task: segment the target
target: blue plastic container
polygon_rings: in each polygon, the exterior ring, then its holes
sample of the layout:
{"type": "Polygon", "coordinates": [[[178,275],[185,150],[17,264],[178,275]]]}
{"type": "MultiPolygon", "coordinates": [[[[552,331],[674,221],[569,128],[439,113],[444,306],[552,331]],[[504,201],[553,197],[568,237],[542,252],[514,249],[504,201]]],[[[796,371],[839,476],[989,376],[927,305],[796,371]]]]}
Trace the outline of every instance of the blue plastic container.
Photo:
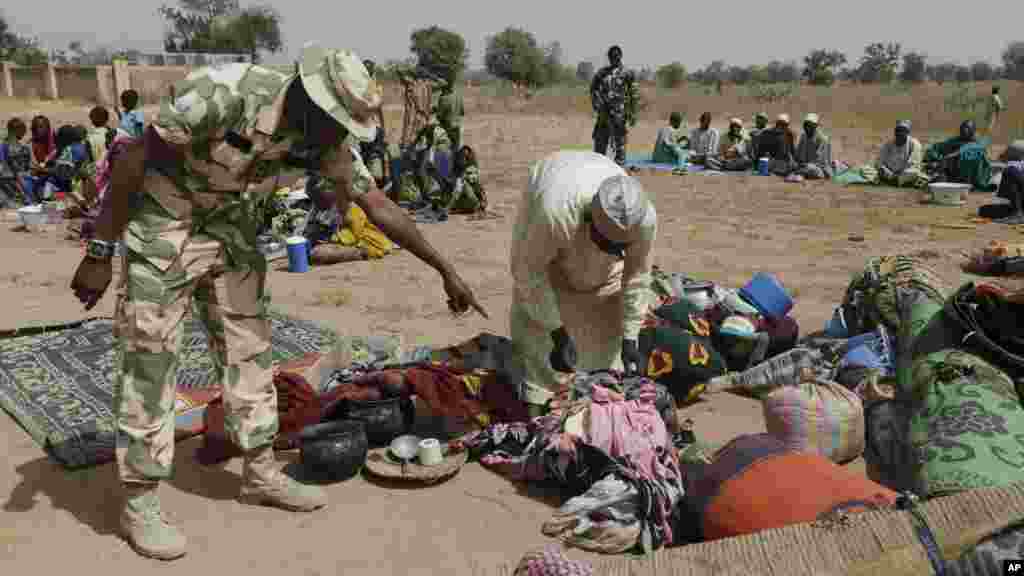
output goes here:
{"type": "Polygon", "coordinates": [[[762,176],[769,176],[769,158],[760,158],[758,161],[758,174],[762,176]]]}
{"type": "Polygon", "coordinates": [[[793,307],[793,301],[775,276],[767,273],[758,272],[745,286],[740,289],[740,295],[757,308],[763,315],[775,319],[785,317],[793,307]]]}
{"type": "Polygon", "coordinates": [[[834,314],[825,327],[825,335],[832,338],[848,338],[849,335],[842,306],[834,308],[834,314]]]}
{"type": "Polygon", "coordinates": [[[434,156],[434,163],[440,175],[446,179],[449,175],[449,165],[450,159],[448,153],[440,151],[435,151],[434,156]]]}
{"type": "Polygon", "coordinates": [[[289,268],[289,272],[298,273],[303,273],[309,271],[309,257],[308,242],[306,238],[301,236],[293,236],[286,239],[289,268]]]}

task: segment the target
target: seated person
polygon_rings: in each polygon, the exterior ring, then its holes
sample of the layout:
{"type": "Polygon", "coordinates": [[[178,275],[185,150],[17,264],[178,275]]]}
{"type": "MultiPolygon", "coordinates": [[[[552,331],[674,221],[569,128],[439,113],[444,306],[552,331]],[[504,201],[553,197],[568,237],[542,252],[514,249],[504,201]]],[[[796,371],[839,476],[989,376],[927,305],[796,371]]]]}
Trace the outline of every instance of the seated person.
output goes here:
{"type": "Polygon", "coordinates": [[[796,163],[796,173],[808,179],[831,179],[833,175],[832,156],[829,138],[819,129],[819,116],[813,112],[805,117],[802,134],[795,150],[794,159],[796,163]]]}
{"type": "Polygon", "coordinates": [[[777,117],[775,127],[764,131],[759,135],[756,145],[758,158],[769,158],[769,172],[781,176],[788,176],[796,167],[794,158],[795,152],[796,135],[790,127],[790,120],[788,115],[783,113],[777,117]]]}
{"type": "Polygon", "coordinates": [[[709,169],[724,171],[744,171],[750,169],[752,165],[750,150],[750,140],[743,128],[740,118],[732,118],[730,122],[729,131],[720,141],[719,149],[715,156],[707,158],[705,164],[709,169]]]}
{"type": "Polygon", "coordinates": [[[977,140],[974,120],[966,120],[960,126],[959,135],[948,140],[931,145],[925,151],[924,161],[929,174],[946,182],[967,183],[979,190],[995,190],[991,184],[991,164],[988,158],[985,144],[977,140]]]}
{"type": "Polygon", "coordinates": [[[758,112],[754,118],[755,127],[748,132],[750,144],[751,158],[755,161],[762,157],[758,154],[757,147],[757,143],[761,134],[767,130],[768,115],[763,112],[758,112]]]}
{"type": "Polygon", "coordinates": [[[911,124],[910,120],[903,120],[896,125],[893,139],[885,143],[882,147],[875,166],[878,173],[877,183],[901,187],[926,188],[929,180],[923,169],[923,147],[917,139],[910,136],[911,124]]]}
{"type": "Polygon", "coordinates": [[[1003,172],[1001,181],[996,196],[1010,201],[1011,215],[998,221],[1002,223],[1015,225],[1024,223],[1024,140],[1017,140],[1010,144],[1005,154],[1007,165],[1003,172]]]}
{"type": "Polygon", "coordinates": [[[710,112],[704,112],[700,117],[700,126],[692,131],[689,138],[691,150],[689,161],[694,164],[703,165],[708,157],[716,154],[718,150],[719,138],[719,134],[718,130],[710,125],[712,118],[710,112]]]}
{"type": "Polygon", "coordinates": [[[83,176],[82,170],[86,165],[89,156],[84,143],[86,135],[84,127],[69,125],[63,125],[57,132],[55,139],[56,148],[46,162],[45,167],[45,173],[39,195],[39,200],[52,200],[58,192],[68,194],[72,192],[75,180],[83,176]]]}
{"type": "Polygon", "coordinates": [[[36,203],[32,192],[32,181],[30,177],[31,161],[31,148],[23,142],[27,131],[27,125],[19,118],[12,118],[7,123],[7,132],[6,139],[0,143],[0,207],[13,208],[36,203]]]}
{"type": "Polygon", "coordinates": [[[460,149],[454,161],[451,173],[446,179],[438,174],[434,176],[441,184],[440,192],[437,196],[437,207],[447,212],[469,214],[486,211],[487,199],[483,186],[481,182],[479,169],[474,152],[471,147],[464,145],[460,149]]]}
{"type": "Polygon", "coordinates": [[[652,157],[652,162],[663,164],[679,164],[687,158],[689,144],[688,129],[683,123],[682,115],[678,112],[671,112],[669,120],[669,124],[659,129],[652,157]]]}
{"type": "MultiPolygon", "coordinates": [[[[359,143],[359,148],[363,161],[375,181],[377,187],[382,190],[387,190],[388,162],[389,158],[386,138],[385,123],[383,113],[383,108],[377,110],[378,127],[376,136],[373,140],[359,143]]],[[[363,63],[370,77],[375,79],[376,65],[372,60],[366,59],[363,63]]]]}
{"type": "Polygon", "coordinates": [[[433,117],[430,122],[420,131],[411,147],[404,151],[401,161],[401,175],[398,183],[399,187],[398,196],[400,201],[416,203],[422,202],[435,195],[440,189],[440,185],[435,176],[443,173],[437,163],[450,151],[450,141],[447,133],[433,117]]]}

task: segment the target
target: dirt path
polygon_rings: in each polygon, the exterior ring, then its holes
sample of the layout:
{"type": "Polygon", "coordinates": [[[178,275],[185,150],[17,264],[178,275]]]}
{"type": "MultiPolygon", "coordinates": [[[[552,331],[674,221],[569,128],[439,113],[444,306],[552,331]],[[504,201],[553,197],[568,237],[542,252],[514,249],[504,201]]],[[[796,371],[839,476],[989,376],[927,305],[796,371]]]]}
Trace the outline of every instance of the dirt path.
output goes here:
{"type": "MultiPolygon", "coordinates": [[[[330,488],[331,508],[307,517],[243,506],[233,501],[241,463],[235,461],[225,468],[202,468],[191,460],[196,440],[178,445],[176,479],[164,489],[166,505],[191,538],[191,554],[177,563],[162,565],[141,560],[116,537],[116,483],[112,465],[71,474],[50,463],[39,448],[8,416],[0,416],[0,553],[0,564],[11,573],[72,574],[84,567],[112,576],[150,571],[181,574],[245,568],[251,575],[368,573],[418,574],[465,573],[517,560],[527,548],[547,542],[539,527],[550,515],[552,502],[527,493],[473,464],[448,483],[422,491],[376,486],[360,478],[330,488]]],[[[818,331],[841,296],[849,277],[871,254],[928,250],[942,257],[934,262],[956,280],[956,255],[1000,237],[1014,242],[1023,236],[992,223],[971,229],[946,228],[947,224],[961,224],[989,195],[974,195],[964,209],[919,206],[917,193],[885,189],[845,188],[819,183],[785,184],[773,177],[642,174],[638,177],[652,190],[660,216],[656,263],[663,268],[738,286],[759,270],[778,273],[797,301],[794,312],[803,332],[818,331]]],[[[489,196],[503,220],[468,222],[457,216],[447,223],[422,226],[423,231],[473,285],[492,318],[452,319],[447,313],[439,276],[404,252],[382,260],[320,268],[303,275],[273,272],[270,282],[275,304],[292,314],[328,322],[344,334],[401,334],[407,344],[449,345],[486,330],[506,335],[511,286],[506,264],[516,203],[530,161],[560,146],[586,146],[591,131],[588,118],[478,116],[467,126],[468,138],[478,146],[489,196]],[[316,304],[328,292],[337,305],[316,304]]],[[[86,317],[66,289],[82,248],[63,239],[57,230],[34,234],[12,232],[10,218],[0,225],[0,329],[86,317]]],[[[687,409],[697,418],[697,434],[713,442],[764,429],[758,403],[726,394],[687,409]]],[[[639,126],[634,142],[653,141],[655,124],[639,126]]],[[[98,308],[100,315],[113,312],[109,295],[98,308]]],[[[850,150],[846,154],[866,159],[868,149],[850,150]]]]}

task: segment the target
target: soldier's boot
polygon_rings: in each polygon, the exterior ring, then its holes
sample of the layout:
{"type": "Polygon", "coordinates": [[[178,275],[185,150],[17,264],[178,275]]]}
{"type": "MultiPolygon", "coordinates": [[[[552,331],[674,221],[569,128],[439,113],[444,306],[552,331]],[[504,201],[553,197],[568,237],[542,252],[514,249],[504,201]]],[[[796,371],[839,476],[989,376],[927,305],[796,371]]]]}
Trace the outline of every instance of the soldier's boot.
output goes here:
{"type": "Polygon", "coordinates": [[[292,511],[309,512],[325,506],[327,502],[327,495],[321,488],[302,484],[285,475],[276,461],[272,445],[248,451],[244,456],[243,483],[241,493],[241,501],[252,504],[270,506],[292,511]]]}
{"type": "Polygon", "coordinates": [[[185,555],[187,542],[183,533],[176,527],[168,523],[163,515],[157,493],[157,484],[129,484],[124,485],[126,499],[120,520],[123,535],[135,551],[145,557],[162,560],[174,560],[185,555]]]}

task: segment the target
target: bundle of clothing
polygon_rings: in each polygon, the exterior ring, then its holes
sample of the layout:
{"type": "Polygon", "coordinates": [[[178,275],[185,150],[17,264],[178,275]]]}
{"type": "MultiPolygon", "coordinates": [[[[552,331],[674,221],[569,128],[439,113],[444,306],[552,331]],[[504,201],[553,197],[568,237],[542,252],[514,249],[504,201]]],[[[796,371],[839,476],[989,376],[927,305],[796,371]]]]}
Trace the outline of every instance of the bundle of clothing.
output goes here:
{"type": "Polygon", "coordinates": [[[578,398],[554,408],[549,414],[523,422],[492,425],[462,437],[453,443],[455,449],[466,449],[484,465],[513,480],[556,484],[569,498],[543,527],[543,532],[572,546],[613,555],[637,548],[647,551],[674,543],[674,527],[679,504],[684,493],[682,476],[667,426],[657,406],[658,390],[655,383],[645,378],[627,379],[619,383],[624,393],[614,391],[599,384],[608,381],[609,373],[598,373],[594,382],[578,383],[578,398]]]}

